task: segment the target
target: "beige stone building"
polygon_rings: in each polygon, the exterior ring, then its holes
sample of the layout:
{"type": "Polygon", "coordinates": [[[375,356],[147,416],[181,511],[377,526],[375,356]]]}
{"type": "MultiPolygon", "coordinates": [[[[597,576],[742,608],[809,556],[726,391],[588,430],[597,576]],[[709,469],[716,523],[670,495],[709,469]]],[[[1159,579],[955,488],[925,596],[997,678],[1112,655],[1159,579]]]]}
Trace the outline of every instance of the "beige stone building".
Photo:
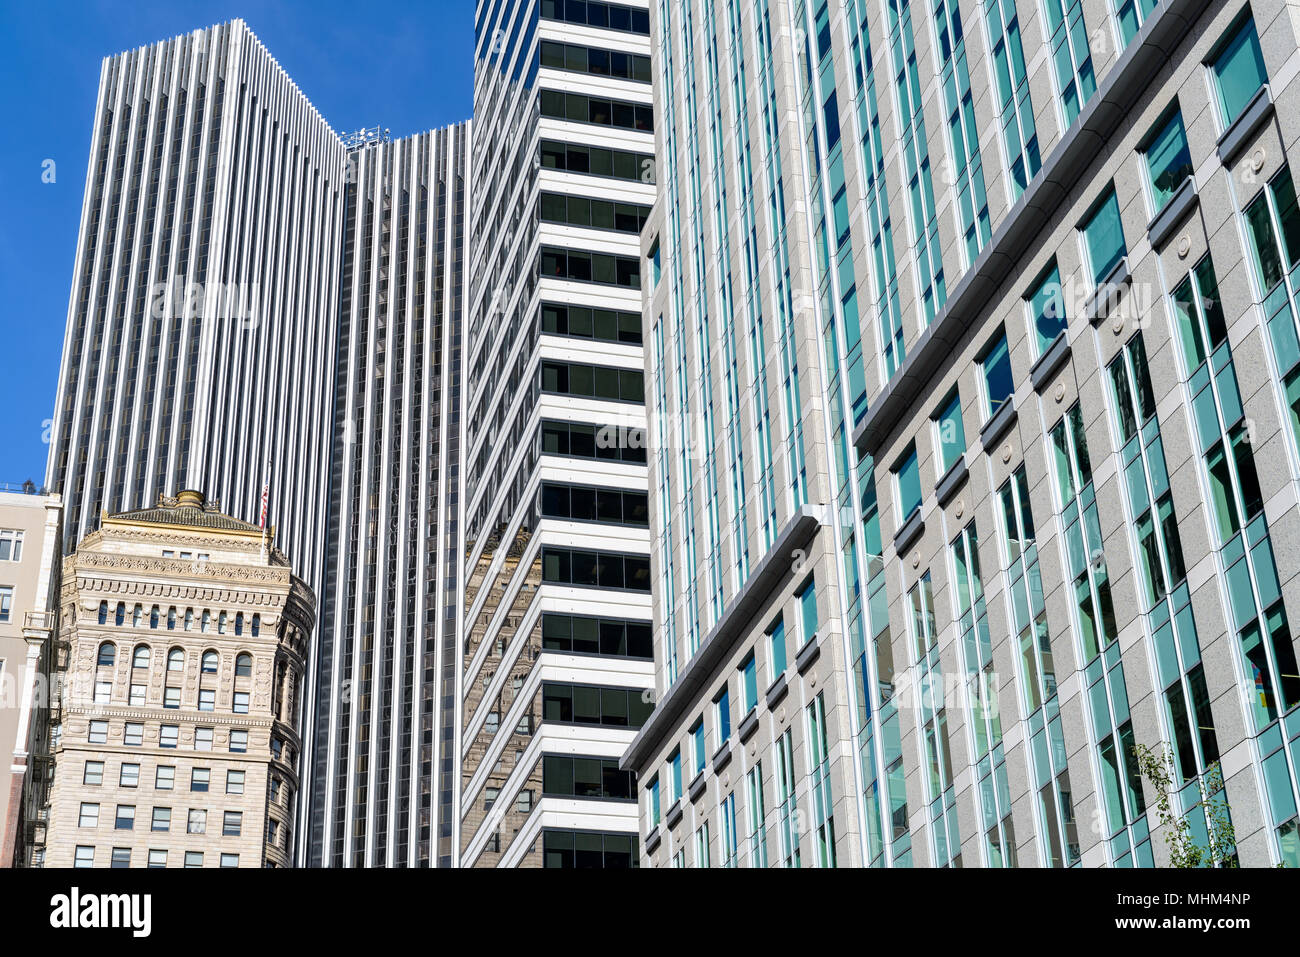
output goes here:
{"type": "Polygon", "coordinates": [[[37,821],[23,809],[39,799],[44,768],[37,761],[48,734],[46,723],[49,667],[48,642],[54,626],[54,592],[57,588],[57,567],[62,504],[60,496],[2,491],[0,495],[0,756],[10,767],[0,791],[0,867],[26,864],[37,821]]]}
{"type": "Polygon", "coordinates": [[[51,718],[56,721],[45,864],[49,866],[280,867],[291,863],[293,809],[298,790],[300,691],[315,605],[314,596],[259,528],[221,513],[198,492],[184,491],[152,508],[106,516],[64,562],[59,635],[63,686],[51,718]]]}

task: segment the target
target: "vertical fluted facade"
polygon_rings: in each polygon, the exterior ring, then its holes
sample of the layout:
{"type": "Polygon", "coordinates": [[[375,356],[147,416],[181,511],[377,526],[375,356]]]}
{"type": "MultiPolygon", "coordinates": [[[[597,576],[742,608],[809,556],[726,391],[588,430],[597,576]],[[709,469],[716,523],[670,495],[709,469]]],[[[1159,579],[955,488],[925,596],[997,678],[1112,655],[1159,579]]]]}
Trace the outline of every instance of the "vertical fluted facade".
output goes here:
{"type": "Polygon", "coordinates": [[[459,477],[461,278],[465,247],[466,162],[471,131],[466,123],[392,142],[385,139],[359,143],[350,152],[338,321],[329,530],[312,710],[315,733],[306,807],[305,863],[315,866],[449,866],[453,807],[451,777],[435,769],[453,758],[457,557],[456,487],[459,477]]]}
{"type": "Polygon", "coordinates": [[[271,475],[269,522],[304,577],[315,583],[320,568],[328,474],[331,385],[346,152],[342,142],[242,21],[236,20],[104,59],[72,282],[46,484],[65,494],[68,550],[97,525],[100,513],[143,507],[187,487],[202,487],[229,512],[256,522],[266,473],[271,475]]]}

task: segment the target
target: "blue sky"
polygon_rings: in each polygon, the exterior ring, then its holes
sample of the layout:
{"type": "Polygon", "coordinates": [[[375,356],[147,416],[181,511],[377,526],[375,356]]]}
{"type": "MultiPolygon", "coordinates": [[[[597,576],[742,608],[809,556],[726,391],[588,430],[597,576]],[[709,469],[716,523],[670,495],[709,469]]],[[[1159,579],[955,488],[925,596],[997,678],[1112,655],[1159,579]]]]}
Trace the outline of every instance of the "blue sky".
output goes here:
{"type": "Polygon", "coordinates": [[[192,0],[49,3],[0,0],[0,239],[0,485],[43,480],[47,450],[44,422],[52,416],[101,59],[106,56],[241,16],[337,132],[379,125],[398,137],[469,118],[472,106],[473,0],[413,0],[409,2],[317,0],[192,0]],[[54,159],[54,183],[42,182],[43,163],[54,159]]]}

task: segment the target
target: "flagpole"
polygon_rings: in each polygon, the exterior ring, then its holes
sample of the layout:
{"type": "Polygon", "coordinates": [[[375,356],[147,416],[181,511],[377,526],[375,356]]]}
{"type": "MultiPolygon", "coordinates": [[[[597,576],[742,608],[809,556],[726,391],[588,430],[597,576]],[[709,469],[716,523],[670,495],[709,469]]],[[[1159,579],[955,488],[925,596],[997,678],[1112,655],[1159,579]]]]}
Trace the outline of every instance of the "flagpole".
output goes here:
{"type": "Polygon", "coordinates": [[[260,522],[262,534],[261,559],[265,562],[268,558],[268,547],[267,526],[269,499],[269,488],[271,464],[269,450],[268,451],[265,472],[264,484],[262,492],[260,522]]]}

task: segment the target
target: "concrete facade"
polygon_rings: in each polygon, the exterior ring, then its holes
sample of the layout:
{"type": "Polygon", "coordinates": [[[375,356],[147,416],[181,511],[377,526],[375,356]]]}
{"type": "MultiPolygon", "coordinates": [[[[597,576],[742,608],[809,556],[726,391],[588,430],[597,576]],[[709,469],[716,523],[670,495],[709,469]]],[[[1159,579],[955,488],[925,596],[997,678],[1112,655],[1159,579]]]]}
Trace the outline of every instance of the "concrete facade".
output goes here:
{"type": "Polygon", "coordinates": [[[0,790],[0,867],[27,864],[38,827],[31,812],[40,803],[47,768],[42,759],[48,732],[50,638],[56,627],[58,575],[60,559],[61,499],[56,495],[24,494],[0,491],[0,752],[10,767],[0,790]]]}

